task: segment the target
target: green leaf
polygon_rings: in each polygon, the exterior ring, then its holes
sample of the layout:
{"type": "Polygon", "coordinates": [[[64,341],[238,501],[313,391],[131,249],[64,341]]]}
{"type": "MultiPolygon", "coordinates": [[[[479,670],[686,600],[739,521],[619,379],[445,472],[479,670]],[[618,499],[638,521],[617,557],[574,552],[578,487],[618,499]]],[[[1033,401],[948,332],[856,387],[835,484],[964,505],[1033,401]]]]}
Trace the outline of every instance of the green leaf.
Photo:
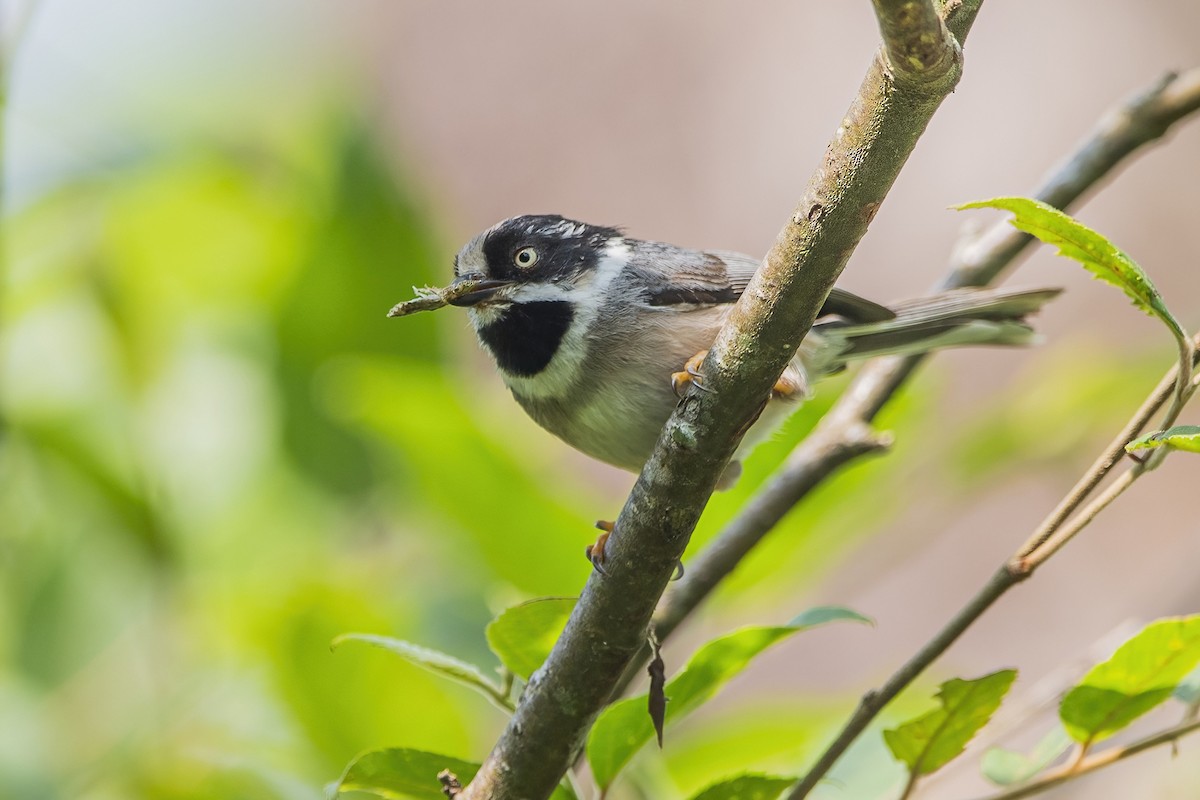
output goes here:
{"type": "Polygon", "coordinates": [[[1026,782],[1045,769],[1071,747],[1071,740],[1064,729],[1056,726],[1036,745],[1031,753],[1027,755],[1001,748],[990,749],[984,755],[981,762],[981,771],[988,780],[999,786],[1008,786],[1026,782]]]}
{"type": "MultiPolygon", "coordinates": [[[[391,800],[446,800],[437,776],[442,770],[450,770],[464,786],[471,781],[481,765],[438,754],[406,748],[388,748],[368,752],[356,757],[349,765],[339,780],[329,787],[329,797],[336,798],[347,792],[366,792],[391,800]]],[[[576,800],[576,795],[566,785],[559,785],[551,796],[551,800],[576,800]]]]}
{"type": "MultiPolygon", "coordinates": [[[[626,768],[642,777],[643,769],[657,771],[660,764],[682,797],[690,797],[705,788],[744,773],[790,774],[793,766],[805,763],[815,748],[821,745],[831,729],[843,720],[837,703],[813,702],[813,698],[773,692],[760,693],[742,702],[704,710],[704,719],[688,718],[668,732],[668,746],[661,752],[647,754],[646,764],[637,764],[637,758],[626,768]]],[[[614,796],[622,793],[619,784],[609,792],[614,796]]],[[[798,651],[810,642],[795,642],[798,651]]]]}
{"type": "Polygon", "coordinates": [[[993,715],[1016,678],[1016,670],[999,671],[973,680],[953,679],[942,684],[937,694],[941,707],[884,733],[884,738],[893,755],[917,775],[926,775],[935,771],[962,753],[968,743],[993,715]]]}
{"type": "Polygon", "coordinates": [[[803,629],[811,628],[832,622],[847,621],[858,622],[874,626],[873,619],[851,609],[839,606],[817,606],[806,610],[789,621],[788,626],[803,629]]]}
{"type": "Polygon", "coordinates": [[[486,637],[491,649],[509,671],[525,680],[543,664],[564,627],[576,603],[577,598],[561,597],[548,597],[531,600],[505,610],[487,626],[486,637]]]}
{"type": "Polygon", "coordinates": [[[346,792],[354,791],[371,793],[384,798],[402,798],[414,800],[446,800],[437,776],[442,770],[449,770],[465,785],[473,778],[480,765],[455,758],[408,748],[388,748],[364,753],[350,763],[342,776],[331,788],[330,794],[335,798],[346,792]]]}
{"type": "Polygon", "coordinates": [[[492,701],[511,711],[511,706],[504,700],[502,690],[484,675],[479,667],[444,653],[391,637],[359,633],[341,634],[333,640],[331,647],[336,648],[348,641],[362,642],[385,649],[399,656],[408,662],[476,690],[492,701]]]}
{"type": "Polygon", "coordinates": [[[1164,431],[1160,431],[1145,435],[1130,442],[1125,448],[1128,453],[1140,449],[1166,447],[1193,452],[1200,452],[1200,426],[1182,425],[1172,427],[1164,431]]]}
{"type": "Polygon", "coordinates": [[[1167,325],[1179,341],[1186,338],[1183,329],[1167,308],[1160,295],[1142,268],[1107,238],[1076,221],[1068,215],[1040,201],[1019,197],[1002,197],[955,206],[959,209],[992,208],[1014,213],[1013,226],[1036,237],[1046,244],[1057,246],[1061,255],[1079,262],[1098,279],[1122,289],[1135,305],[1149,315],[1157,317],[1167,325]]]}
{"type": "Polygon", "coordinates": [[[1170,697],[1177,686],[1200,662],[1200,614],[1189,617],[1168,619],[1153,622],[1125,643],[1106,661],[1094,667],[1064,698],[1060,706],[1060,716],[1069,734],[1077,741],[1087,745],[1116,733],[1170,697]]]}
{"type": "Polygon", "coordinates": [[[794,783],[797,778],[754,774],[744,774],[710,785],[692,798],[692,800],[776,800],[782,791],[794,783]]]}
{"type": "MultiPolygon", "coordinates": [[[[748,627],[709,642],[697,651],[682,670],[666,686],[667,703],[665,717],[667,723],[677,720],[715,695],[722,685],[742,671],[754,657],[775,643],[804,629],[838,620],[869,621],[866,617],[848,609],[837,607],[818,607],[802,614],[788,626],[748,627]]],[[[587,743],[587,756],[597,782],[603,790],[608,788],[619,772],[638,750],[656,735],[647,709],[648,697],[644,694],[612,704],[602,712],[592,730],[587,743]]]]}

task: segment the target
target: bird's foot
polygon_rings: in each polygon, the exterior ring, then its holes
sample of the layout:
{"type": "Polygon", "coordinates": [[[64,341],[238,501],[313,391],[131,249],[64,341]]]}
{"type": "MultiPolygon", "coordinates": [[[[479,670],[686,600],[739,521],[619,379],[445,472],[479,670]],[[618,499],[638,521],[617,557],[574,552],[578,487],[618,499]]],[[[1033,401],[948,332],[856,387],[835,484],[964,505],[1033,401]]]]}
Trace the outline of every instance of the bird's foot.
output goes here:
{"type": "Polygon", "coordinates": [[[602,575],[608,575],[603,566],[605,559],[605,545],[615,526],[615,522],[603,520],[597,520],[594,526],[601,531],[594,544],[588,545],[585,552],[594,569],[602,575]]]}
{"type": "Polygon", "coordinates": [[[677,397],[682,398],[686,386],[690,384],[702,391],[708,391],[701,381],[699,371],[708,351],[699,352],[687,360],[682,371],[672,373],[671,378],[672,388],[677,397]]]}
{"type": "Polygon", "coordinates": [[[773,387],[771,393],[771,399],[786,400],[802,398],[808,395],[806,383],[801,375],[789,368],[782,374],[773,387]]]}
{"type": "MultiPolygon", "coordinates": [[[[615,527],[615,521],[598,520],[594,526],[601,531],[594,544],[587,546],[586,555],[596,571],[603,576],[607,576],[608,572],[604,569],[605,555],[605,546],[615,527]]],[[[675,571],[671,580],[676,582],[686,574],[681,560],[676,565],[675,571]]]]}

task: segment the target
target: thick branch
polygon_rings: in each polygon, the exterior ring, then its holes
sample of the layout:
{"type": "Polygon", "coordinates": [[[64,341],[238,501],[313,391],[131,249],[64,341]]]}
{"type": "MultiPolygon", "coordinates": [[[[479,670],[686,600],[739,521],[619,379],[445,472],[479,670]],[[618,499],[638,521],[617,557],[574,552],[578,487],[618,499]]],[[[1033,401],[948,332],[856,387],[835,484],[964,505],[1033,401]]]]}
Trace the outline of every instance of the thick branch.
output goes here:
{"type": "Polygon", "coordinates": [[[896,82],[918,85],[932,77],[936,80],[939,75],[953,69],[953,62],[961,57],[957,42],[947,29],[937,10],[929,0],[872,0],[884,43],[884,52],[896,82]]]}
{"type": "MultiPolygon", "coordinates": [[[[592,723],[645,638],[650,618],[715,484],[778,377],[811,326],[817,312],[940,102],[954,87],[960,74],[958,57],[941,59],[924,72],[919,89],[896,83],[881,57],[877,57],[798,207],[738,303],[705,360],[702,378],[708,391],[687,394],[670,419],[622,511],[606,550],[606,576],[591,576],[570,620],[542,669],[532,676],[514,716],[463,798],[545,798],[552,792],[592,723]]],[[[977,4],[955,6],[958,20],[973,19],[977,4]]]]}

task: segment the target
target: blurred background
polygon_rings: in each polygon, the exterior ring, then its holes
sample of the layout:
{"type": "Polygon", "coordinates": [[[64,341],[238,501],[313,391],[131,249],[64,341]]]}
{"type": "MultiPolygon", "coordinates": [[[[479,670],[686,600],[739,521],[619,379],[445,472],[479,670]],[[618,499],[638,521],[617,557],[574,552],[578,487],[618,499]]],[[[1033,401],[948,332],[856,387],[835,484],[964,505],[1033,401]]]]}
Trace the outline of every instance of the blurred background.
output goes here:
{"type": "MultiPolygon", "coordinates": [[[[764,254],[818,161],[877,44],[868,2],[549,2],[235,0],[5,0],[4,241],[0,328],[0,798],[315,798],[358,751],[393,744],[481,760],[504,719],[477,696],[365,647],[329,651],[331,637],[350,630],[396,635],[490,666],[482,628],[495,612],[528,597],[578,593],[593,519],[614,516],[634,478],[588,461],[526,421],[479,352],[457,310],[393,321],[383,314],[417,285],[446,283],[453,253],[471,234],[514,213],[557,212],[679,244],[764,254]]],[[[792,515],[665,651],[674,670],[700,641],[744,624],[782,623],[809,605],[841,602],[877,619],[877,627],[814,631],[778,647],[634,767],[659,798],[682,795],[739,769],[796,773],[855,703],[942,624],[1059,499],[1174,359],[1170,337],[1117,293],[1040,249],[1010,282],[1069,288],[1039,321],[1046,343],[1032,352],[957,352],[937,358],[880,421],[898,438],[894,454],[849,469],[792,515]]],[[[945,210],[951,203],[1030,191],[1111,104],[1170,70],[1200,64],[1200,5],[1188,0],[1117,4],[1008,0],[985,7],[966,50],[966,77],[936,118],[843,277],[843,286],[882,301],[920,294],[938,281],[964,223],[992,220],[945,210]]],[[[1200,460],[1178,456],[1116,504],[1075,544],[981,620],[889,717],[926,708],[937,680],[1020,667],[1006,744],[1022,748],[1054,723],[1040,703],[1113,648],[1113,632],[1159,616],[1200,611],[1200,537],[1192,511],[1200,460]]],[[[1137,159],[1078,213],[1143,263],[1184,324],[1200,327],[1200,119],[1137,159]]],[[[1194,798],[1200,790],[1200,761],[1159,749],[1048,796],[1194,798]]],[[[707,541],[836,396],[836,380],[752,461],[739,489],[712,502],[692,547],[707,541]]],[[[901,776],[875,733],[848,757],[820,797],[891,797],[901,776]]],[[[987,790],[968,758],[929,781],[924,797],[962,797],[987,790]]],[[[628,781],[610,796],[636,797],[628,781]]]]}

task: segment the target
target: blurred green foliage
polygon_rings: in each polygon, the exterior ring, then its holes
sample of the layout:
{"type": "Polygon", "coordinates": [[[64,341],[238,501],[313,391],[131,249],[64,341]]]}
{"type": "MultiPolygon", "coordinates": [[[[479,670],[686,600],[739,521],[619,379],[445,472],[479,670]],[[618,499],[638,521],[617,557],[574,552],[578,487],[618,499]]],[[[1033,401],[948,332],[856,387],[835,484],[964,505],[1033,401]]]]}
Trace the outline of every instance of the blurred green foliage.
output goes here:
{"type": "MultiPolygon", "coordinates": [[[[478,760],[504,720],[475,694],[370,648],[329,649],[334,636],[352,630],[390,634],[493,666],[482,631],[494,612],[520,598],[576,594],[589,568],[581,553],[595,517],[612,513],[621,500],[546,473],[547,460],[497,421],[488,403],[509,401],[461,366],[462,321],[447,314],[388,321],[383,313],[412,286],[444,280],[450,255],[422,198],[402,184],[364,125],[333,115],[284,146],[257,138],[164,147],[60,186],[7,221],[1,351],[4,429],[0,447],[0,797],[313,797],[361,750],[404,745],[478,760]]],[[[861,514],[826,527],[850,484],[835,483],[812,506],[823,535],[803,549],[810,528],[781,530],[767,557],[742,571],[748,587],[786,565],[829,563],[828,539],[864,529],[861,514]]],[[[755,459],[739,491],[717,501],[697,539],[709,538],[830,401],[830,391],[755,459]]]]}
{"type": "Polygon", "coordinates": [[[9,221],[3,313],[3,431],[0,477],[0,797],[315,797],[356,752],[383,744],[411,744],[454,753],[479,753],[501,721],[496,712],[466,692],[379,654],[353,648],[331,655],[330,639],[351,629],[384,632],[486,653],[480,632],[490,613],[477,579],[512,580],[515,592],[563,591],[586,572],[576,555],[530,570],[529,553],[556,551],[562,528],[587,524],[480,431],[485,422],[466,415],[444,365],[447,348],[438,320],[415,318],[398,327],[383,314],[410,285],[436,281],[447,258],[423,203],[400,188],[362,125],[340,120],[312,126],[310,145],[290,153],[262,142],[195,145],[146,154],[112,173],[63,185],[9,221]],[[519,509],[523,534],[509,550],[505,528],[519,509]]]}
{"type": "MultiPolygon", "coordinates": [[[[411,286],[444,282],[451,252],[425,196],[402,180],[364,125],[348,116],[297,125],[287,146],[247,133],[242,140],[165,145],[63,184],[6,221],[0,356],[0,798],[315,798],[358,752],[383,747],[409,747],[479,761],[501,728],[503,715],[477,695],[373,648],[329,649],[332,638],[349,630],[388,634],[492,668],[483,629],[497,611],[523,598],[576,595],[590,568],[581,554],[595,518],[613,516],[621,500],[551,466],[563,447],[546,435],[531,443],[505,422],[518,413],[494,382],[475,374],[461,317],[446,312],[390,321],[383,315],[411,286]]],[[[820,489],[741,566],[710,607],[727,609],[736,597],[739,625],[779,616],[762,614],[849,554],[893,514],[931,421],[925,392],[904,392],[880,422],[903,431],[894,454],[853,467],[820,489]]],[[[671,752],[644,751],[634,762],[641,779],[666,791],[694,792],[739,770],[790,770],[838,717],[820,713],[700,715],[671,752]]],[[[937,470],[976,478],[1022,459],[1063,432],[1019,411],[1027,386],[996,403],[1013,411],[998,425],[959,432],[960,454],[937,470]]],[[[837,396],[834,380],[749,462],[740,486],[712,501],[692,546],[710,541],[837,396]]],[[[1096,380],[1079,381],[1057,369],[1030,372],[1071,415],[1080,440],[1104,434],[1109,416],[1087,423],[1075,412],[1090,385],[1111,409],[1141,391],[1121,369],[1088,362],[1096,380]]],[[[896,776],[878,745],[871,756],[889,782],[896,776]]]]}

